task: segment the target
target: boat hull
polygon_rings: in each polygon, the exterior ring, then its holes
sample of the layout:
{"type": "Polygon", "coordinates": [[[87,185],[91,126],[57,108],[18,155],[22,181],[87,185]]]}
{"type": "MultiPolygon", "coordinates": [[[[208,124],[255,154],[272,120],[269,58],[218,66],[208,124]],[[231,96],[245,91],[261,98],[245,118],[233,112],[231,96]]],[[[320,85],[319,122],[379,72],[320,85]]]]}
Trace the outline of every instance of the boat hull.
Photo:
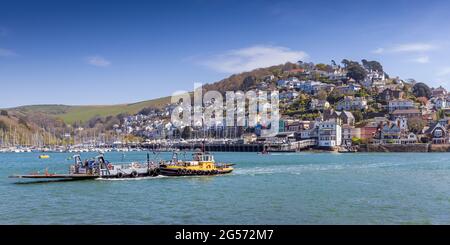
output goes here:
{"type": "Polygon", "coordinates": [[[234,170],[230,169],[225,170],[207,171],[183,171],[179,169],[171,168],[160,168],[160,174],[166,176],[207,176],[228,174],[232,172],[234,170]]]}

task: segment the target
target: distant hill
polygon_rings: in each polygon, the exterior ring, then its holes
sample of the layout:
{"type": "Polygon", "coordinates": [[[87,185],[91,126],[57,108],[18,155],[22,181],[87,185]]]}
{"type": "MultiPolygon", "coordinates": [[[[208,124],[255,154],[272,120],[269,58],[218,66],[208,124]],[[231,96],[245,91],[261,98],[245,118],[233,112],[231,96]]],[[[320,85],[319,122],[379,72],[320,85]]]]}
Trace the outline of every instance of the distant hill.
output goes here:
{"type": "Polygon", "coordinates": [[[62,119],[65,123],[84,122],[96,116],[100,116],[104,117],[117,115],[121,113],[127,113],[134,114],[147,107],[151,107],[160,108],[170,102],[170,97],[163,97],[156,99],[129,104],[107,105],[86,105],[80,106],[58,105],[34,105],[24,106],[8,109],[8,111],[19,114],[26,115],[32,113],[39,113],[62,119]]]}

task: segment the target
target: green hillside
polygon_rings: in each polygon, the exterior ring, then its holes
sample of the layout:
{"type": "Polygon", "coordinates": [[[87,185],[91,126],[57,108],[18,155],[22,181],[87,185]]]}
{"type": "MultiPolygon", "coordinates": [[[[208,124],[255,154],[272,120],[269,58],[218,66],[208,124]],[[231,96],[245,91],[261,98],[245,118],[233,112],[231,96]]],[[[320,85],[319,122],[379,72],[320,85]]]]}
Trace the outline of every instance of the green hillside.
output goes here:
{"type": "Polygon", "coordinates": [[[170,97],[163,97],[161,98],[129,104],[109,105],[94,105],[78,106],[56,105],[39,105],[23,106],[15,108],[10,109],[10,110],[21,113],[26,114],[30,112],[38,112],[57,117],[62,119],[67,123],[72,123],[77,121],[81,121],[83,122],[88,120],[95,116],[100,116],[104,117],[109,116],[113,116],[122,113],[127,113],[134,114],[138,112],[142,109],[148,107],[155,107],[159,108],[165,105],[170,102],[170,97]]]}

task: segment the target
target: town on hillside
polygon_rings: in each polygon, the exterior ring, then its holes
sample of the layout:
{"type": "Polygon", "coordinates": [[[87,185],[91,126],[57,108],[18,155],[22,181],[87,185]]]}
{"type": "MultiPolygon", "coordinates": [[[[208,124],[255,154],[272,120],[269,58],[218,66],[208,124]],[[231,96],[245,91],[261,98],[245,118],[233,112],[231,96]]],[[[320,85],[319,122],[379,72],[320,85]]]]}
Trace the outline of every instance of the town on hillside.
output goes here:
{"type": "Polygon", "coordinates": [[[435,88],[414,80],[388,76],[379,62],[364,60],[358,62],[344,59],[339,63],[333,61],[329,64],[317,64],[301,61],[257,70],[240,77],[236,86],[236,79],[229,79],[205,87],[223,89],[232,87],[247,91],[251,90],[260,91],[278,90],[281,117],[279,123],[279,134],[269,137],[261,137],[261,130],[272,126],[259,124],[254,127],[227,125],[224,121],[208,127],[201,123],[179,129],[172,124],[170,117],[177,104],[168,104],[162,107],[147,107],[133,115],[123,113],[113,116],[103,117],[97,116],[87,121],[67,124],[56,119],[43,119],[38,123],[25,120],[21,116],[6,110],[1,110],[0,121],[0,151],[22,151],[43,150],[78,151],[97,149],[138,149],[144,147],[163,150],[184,149],[194,149],[205,143],[210,150],[223,151],[298,151],[310,149],[337,150],[344,152],[367,151],[408,151],[414,149],[413,144],[421,151],[438,150],[449,150],[449,130],[450,97],[446,89],[441,86],[435,88]],[[42,122],[51,120],[53,124],[42,126],[42,122]]]}

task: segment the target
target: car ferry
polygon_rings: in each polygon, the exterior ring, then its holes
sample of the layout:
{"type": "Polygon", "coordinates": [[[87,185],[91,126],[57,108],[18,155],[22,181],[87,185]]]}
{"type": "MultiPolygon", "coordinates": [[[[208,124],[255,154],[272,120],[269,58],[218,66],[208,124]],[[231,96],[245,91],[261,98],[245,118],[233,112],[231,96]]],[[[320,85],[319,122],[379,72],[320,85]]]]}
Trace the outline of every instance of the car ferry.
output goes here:
{"type": "Polygon", "coordinates": [[[44,179],[68,179],[75,180],[105,178],[103,179],[118,178],[135,178],[140,177],[155,176],[159,175],[159,167],[154,163],[149,161],[149,155],[147,155],[147,163],[140,163],[136,162],[120,164],[113,164],[103,158],[105,157],[101,154],[93,159],[82,161],[80,155],[73,156],[75,163],[70,166],[68,174],[49,173],[46,169],[44,173],[33,173],[25,175],[14,175],[9,177],[12,178],[44,179]]]}
{"type": "Polygon", "coordinates": [[[191,161],[184,161],[178,159],[178,154],[174,152],[172,159],[170,161],[161,163],[160,166],[160,174],[167,176],[182,176],[205,175],[212,175],[227,174],[232,172],[234,164],[220,163],[216,163],[213,155],[205,152],[197,152],[193,153],[193,157],[191,161]]]}

